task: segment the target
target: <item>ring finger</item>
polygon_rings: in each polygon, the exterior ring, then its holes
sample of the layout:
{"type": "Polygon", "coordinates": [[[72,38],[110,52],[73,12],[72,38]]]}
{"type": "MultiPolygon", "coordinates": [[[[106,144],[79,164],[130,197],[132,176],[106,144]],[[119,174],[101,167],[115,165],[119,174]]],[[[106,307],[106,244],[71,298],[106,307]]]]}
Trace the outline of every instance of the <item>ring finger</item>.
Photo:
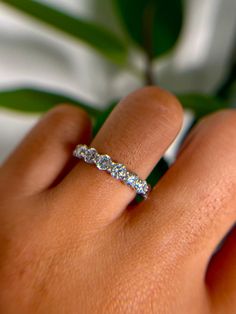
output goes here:
{"type": "MultiPolygon", "coordinates": [[[[147,87],[131,94],[119,103],[108,118],[99,132],[90,145],[96,148],[99,153],[110,155],[112,159],[127,166],[128,170],[135,172],[143,179],[145,179],[179,132],[182,121],[182,110],[177,100],[170,94],[160,89],[152,87],[147,87]]],[[[59,201],[64,204],[68,215],[68,210],[76,211],[80,201],[80,217],[83,217],[82,208],[84,208],[84,215],[108,221],[112,220],[120,214],[134,197],[134,192],[130,189],[102,171],[98,171],[94,166],[89,165],[84,162],[78,162],[78,164],[57,188],[56,191],[59,201]]]]}

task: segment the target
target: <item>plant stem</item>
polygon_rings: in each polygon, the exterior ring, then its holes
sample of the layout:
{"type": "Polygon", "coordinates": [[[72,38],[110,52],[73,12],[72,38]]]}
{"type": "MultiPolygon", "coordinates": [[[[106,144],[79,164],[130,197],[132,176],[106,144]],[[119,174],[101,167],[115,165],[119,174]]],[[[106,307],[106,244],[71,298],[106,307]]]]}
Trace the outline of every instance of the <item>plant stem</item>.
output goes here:
{"type": "Polygon", "coordinates": [[[152,68],[153,52],[153,43],[152,32],[154,21],[154,9],[152,4],[148,5],[144,12],[143,19],[143,29],[144,47],[146,55],[145,74],[145,85],[154,85],[154,80],[152,68]]]}
{"type": "Polygon", "coordinates": [[[146,56],[145,78],[145,85],[154,85],[154,80],[152,68],[152,61],[149,55],[146,56]]]}

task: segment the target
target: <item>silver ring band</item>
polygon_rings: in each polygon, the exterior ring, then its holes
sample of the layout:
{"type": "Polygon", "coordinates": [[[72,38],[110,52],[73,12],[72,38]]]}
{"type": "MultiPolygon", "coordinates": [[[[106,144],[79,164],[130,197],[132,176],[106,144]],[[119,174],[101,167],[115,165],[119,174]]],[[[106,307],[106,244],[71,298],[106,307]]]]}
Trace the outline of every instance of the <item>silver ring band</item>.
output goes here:
{"type": "Polygon", "coordinates": [[[140,179],[134,172],[128,171],[126,167],[122,164],[114,162],[109,155],[102,155],[97,152],[95,148],[90,148],[85,145],[79,144],[75,149],[73,153],[74,156],[80,159],[83,159],[86,163],[90,164],[94,164],[100,170],[106,171],[108,173],[114,178],[119,180],[136,191],[137,194],[141,195],[146,199],[151,189],[150,185],[144,180],[140,179]]]}

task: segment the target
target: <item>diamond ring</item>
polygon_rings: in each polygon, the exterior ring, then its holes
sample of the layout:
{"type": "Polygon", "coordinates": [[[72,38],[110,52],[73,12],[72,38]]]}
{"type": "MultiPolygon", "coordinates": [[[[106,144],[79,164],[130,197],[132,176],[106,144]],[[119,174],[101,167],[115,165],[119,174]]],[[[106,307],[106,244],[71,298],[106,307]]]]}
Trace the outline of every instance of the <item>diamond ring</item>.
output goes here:
{"type": "Polygon", "coordinates": [[[91,148],[84,145],[78,145],[75,149],[73,153],[74,156],[85,161],[85,162],[89,164],[93,164],[100,170],[106,171],[108,173],[114,178],[119,180],[136,191],[137,194],[141,195],[146,199],[151,189],[150,185],[144,180],[140,179],[136,174],[132,172],[127,170],[127,169],[123,164],[114,162],[109,155],[102,155],[97,152],[95,148],[91,148]]]}

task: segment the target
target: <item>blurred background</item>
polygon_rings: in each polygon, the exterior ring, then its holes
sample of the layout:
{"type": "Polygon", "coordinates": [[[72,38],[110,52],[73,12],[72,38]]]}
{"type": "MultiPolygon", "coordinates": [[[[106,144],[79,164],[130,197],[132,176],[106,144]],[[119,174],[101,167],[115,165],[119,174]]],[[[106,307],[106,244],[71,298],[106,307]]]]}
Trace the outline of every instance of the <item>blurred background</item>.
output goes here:
{"type": "Polygon", "coordinates": [[[81,104],[87,108],[93,117],[95,133],[116,101],[136,88],[151,84],[157,84],[175,93],[180,99],[186,110],[186,128],[204,115],[224,107],[234,107],[236,102],[235,73],[236,47],[236,0],[230,0],[70,0],[43,0],[39,1],[19,0],[0,1],[0,162],[2,162],[23,136],[36,122],[44,111],[52,107],[58,102],[70,101],[76,105],[81,104]]]}

